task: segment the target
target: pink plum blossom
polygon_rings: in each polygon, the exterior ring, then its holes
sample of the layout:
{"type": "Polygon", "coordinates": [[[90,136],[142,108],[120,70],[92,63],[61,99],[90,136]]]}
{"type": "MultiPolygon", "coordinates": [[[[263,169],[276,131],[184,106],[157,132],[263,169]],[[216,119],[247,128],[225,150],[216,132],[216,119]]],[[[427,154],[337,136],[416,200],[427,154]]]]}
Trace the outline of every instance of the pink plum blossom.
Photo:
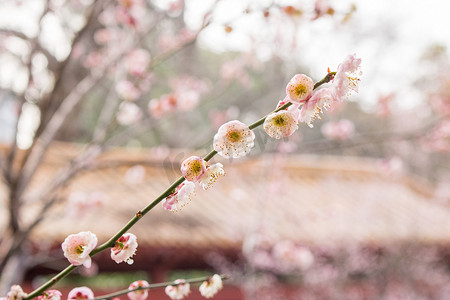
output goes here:
{"type": "Polygon", "coordinates": [[[176,300],[180,300],[185,298],[190,292],[190,284],[186,283],[184,279],[178,279],[174,281],[174,285],[170,285],[166,286],[165,291],[166,295],[170,297],[171,299],[176,300]]]}
{"type": "Polygon", "coordinates": [[[176,110],[177,106],[177,99],[175,95],[173,94],[164,94],[158,99],[153,99],[149,101],[148,107],[150,115],[156,118],[160,118],[167,114],[172,112],[176,110]]]}
{"type": "Polygon", "coordinates": [[[217,273],[210,278],[206,281],[205,281],[200,285],[199,290],[202,296],[206,298],[211,298],[219,292],[223,287],[223,285],[221,277],[217,273]]]}
{"type": "Polygon", "coordinates": [[[94,35],[94,39],[97,44],[106,44],[112,41],[116,41],[122,38],[123,34],[121,30],[117,29],[109,28],[103,28],[96,31],[95,31],[94,35]]]}
{"type": "Polygon", "coordinates": [[[176,212],[189,203],[192,197],[195,193],[195,184],[189,181],[185,181],[178,186],[173,193],[172,193],[164,199],[162,200],[162,204],[163,208],[172,212],[176,212]]]}
{"type": "Polygon", "coordinates": [[[243,61],[238,59],[227,61],[222,65],[220,72],[221,78],[227,81],[237,80],[243,87],[249,87],[251,83],[251,79],[248,73],[245,68],[245,65],[243,61]]]}
{"type": "Polygon", "coordinates": [[[311,123],[318,118],[320,119],[320,114],[322,114],[324,109],[330,109],[333,102],[333,98],[329,89],[321,89],[313,94],[313,95],[302,107],[300,113],[300,120],[305,123],[310,127],[313,127],[311,123]]]}
{"type": "Polygon", "coordinates": [[[214,150],[218,152],[218,154],[225,158],[231,158],[229,157],[238,158],[247,155],[254,146],[254,142],[255,136],[253,132],[249,129],[247,125],[237,120],[236,120],[225,123],[221,126],[218,131],[214,137],[214,150]]]}
{"type": "Polygon", "coordinates": [[[68,300],[88,299],[92,299],[94,298],[94,294],[92,290],[89,288],[84,286],[82,287],[78,287],[71,290],[68,295],[68,300]]]}
{"type": "Polygon", "coordinates": [[[116,263],[120,263],[124,261],[129,264],[133,264],[132,256],[134,256],[138,246],[137,239],[135,235],[131,233],[126,233],[119,238],[116,242],[115,245],[111,250],[111,257],[116,263]]]}
{"type": "Polygon", "coordinates": [[[334,77],[332,85],[330,89],[334,100],[339,102],[345,100],[353,91],[358,92],[358,85],[360,80],[358,76],[361,76],[362,72],[360,70],[361,59],[357,58],[355,54],[349,56],[338,66],[337,71],[334,77]]]}
{"type": "Polygon", "coordinates": [[[116,115],[117,122],[122,125],[126,126],[131,125],[139,121],[142,117],[142,112],[140,108],[135,104],[130,102],[122,102],[119,107],[119,109],[116,115]]]}
{"type": "Polygon", "coordinates": [[[291,101],[295,103],[301,103],[307,101],[311,97],[314,86],[313,80],[309,77],[303,74],[296,74],[289,82],[286,88],[286,93],[291,101]]]}
{"type": "Polygon", "coordinates": [[[386,175],[394,176],[402,174],[404,170],[404,164],[401,158],[395,156],[393,157],[388,158],[384,159],[381,159],[377,161],[377,165],[381,172],[382,172],[386,175]]]}
{"type": "Polygon", "coordinates": [[[98,241],[96,235],[89,231],[85,232],[81,232],[77,234],[72,234],[68,236],[62,244],[62,248],[64,252],[64,256],[68,259],[70,263],[76,266],[83,265],[88,268],[91,266],[91,261],[90,253],[96,246],[98,241]]]}
{"type": "Polygon", "coordinates": [[[263,125],[264,131],[271,137],[277,139],[287,137],[293,134],[298,128],[298,120],[294,114],[294,113],[288,110],[283,110],[270,114],[266,119],[263,125]]]}
{"type": "Polygon", "coordinates": [[[186,180],[193,182],[197,181],[204,175],[206,171],[206,167],[207,163],[203,159],[203,158],[196,156],[191,156],[182,162],[181,167],[181,171],[186,180]]]}
{"type": "Polygon", "coordinates": [[[436,152],[440,152],[444,153],[450,151],[450,120],[443,120],[428,132],[422,140],[422,143],[426,150],[436,152]]]}
{"type": "Polygon", "coordinates": [[[28,295],[22,290],[21,286],[17,285],[12,285],[14,286],[11,286],[10,290],[7,294],[6,299],[9,300],[20,300],[26,297],[28,295]]]}
{"type": "Polygon", "coordinates": [[[39,296],[38,299],[39,300],[60,300],[62,296],[62,294],[60,291],[56,290],[52,289],[54,290],[49,290],[44,292],[43,295],[39,296]]]}
{"type": "Polygon", "coordinates": [[[116,87],[116,91],[120,98],[121,98],[128,101],[133,101],[137,99],[141,96],[141,91],[137,88],[135,87],[133,83],[127,80],[122,80],[117,83],[116,87]]]}
{"type": "Polygon", "coordinates": [[[130,290],[132,290],[139,287],[146,287],[146,289],[137,290],[132,292],[127,293],[128,298],[131,300],[143,300],[147,299],[148,295],[148,288],[150,285],[147,281],[143,280],[139,280],[129,284],[131,285],[127,288],[130,290]]]}
{"type": "Polygon", "coordinates": [[[322,134],[327,138],[332,140],[343,141],[348,139],[353,135],[354,131],[354,123],[346,119],[343,119],[338,121],[332,122],[328,122],[323,125],[322,124],[321,130],[322,134]]]}

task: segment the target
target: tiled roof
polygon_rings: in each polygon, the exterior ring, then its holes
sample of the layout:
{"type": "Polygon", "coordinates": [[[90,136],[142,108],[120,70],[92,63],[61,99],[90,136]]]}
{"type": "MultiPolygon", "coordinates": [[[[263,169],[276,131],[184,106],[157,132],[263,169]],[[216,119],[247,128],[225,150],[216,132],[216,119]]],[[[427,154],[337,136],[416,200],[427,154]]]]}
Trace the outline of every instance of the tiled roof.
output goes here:
{"type": "MultiPolygon", "coordinates": [[[[256,230],[261,230],[275,239],[291,239],[296,241],[317,244],[351,241],[370,242],[384,242],[403,240],[413,240],[427,242],[450,241],[450,207],[432,200],[423,184],[419,190],[418,183],[404,176],[389,176],[379,171],[374,160],[341,157],[265,155],[242,160],[223,161],[227,175],[218,180],[209,191],[198,191],[195,199],[178,213],[170,213],[158,205],[130,230],[138,236],[140,247],[147,245],[151,247],[240,247],[244,237],[256,230]]],[[[104,167],[78,175],[60,194],[62,198],[75,191],[86,192],[102,191],[107,199],[101,209],[92,210],[81,217],[71,216],[67,210],[65,201],[59,202],[46,220],[33,232],[32,239],[42,244],[44,240],[60,244],[68,234],[88,230],[97,234],[101,243],[119,230],[125,223],[163,191],[179,176],[179,171],[167,167],[178,163],[168,163],[171,159],[156,158],[149,150],[129,151],[121,149],[113,151],[102,159],[103,163],[122,164],[127,166],[104,167]],[[131,183],[124,180],[127,169],[136,164],[142,164],[145,168],[145,176],[140,183],[131,183]]],[[[51,150],[28,192],[29,196],[39,192],[48,182],[52,181],[56,171],[75,153],[71,148],[57,143],[51,150]]],[[[22,222],[28,222],[36,213],[39,203],[30,203],[22,216],[22,222]]],[[[0,226],[4,226],[6,217],[3,217],[0,226]]]]}

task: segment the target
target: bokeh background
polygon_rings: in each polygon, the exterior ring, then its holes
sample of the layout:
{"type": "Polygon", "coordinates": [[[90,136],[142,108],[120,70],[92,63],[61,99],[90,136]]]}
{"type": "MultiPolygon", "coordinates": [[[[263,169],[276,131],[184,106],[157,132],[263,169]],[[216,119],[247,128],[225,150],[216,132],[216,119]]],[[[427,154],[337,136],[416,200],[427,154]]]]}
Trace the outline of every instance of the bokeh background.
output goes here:
{"type": "MultiPolygon", "coordinates": [[[[135,0],[97,1],[79,0],[0,1],[0,159],[1,175],[0,198],[0,294],[6,294],[12,284],[22,284],[28,293],[68,265],[59,246],[67,235],[90,229],[103,243],[180,176],[179,163],[191,155],[204,155],[211,150],[212,138],[221,124],[236,119],[249,124],[270,112],[285,95],[285,85],[295,73],[306,73],[316,82],[335,69],[350,53],[362,58],[362,74],[358,93],[352,94],[346,102],[325,112],[312,129],[303,123],[295,134],[279,141],[270,139],[261,128],[255,130],[255,147],[247,158],[228,160],[215,156],[214,161],[224,163],[226,174],[207,192],[198,192],[192,203],[173,215],[158,205],[130,231],[138,236],[139,248],[132,265],[114,263],[106,252],[96,256],[90,269],[80,268],[57,286],[65,295],[74,286],[87,285],[98,295],[124,288],[137,278],[155,282],[222,273],[231,275],[217,299],[447,299],[450,292],[450,188],[449,184],[450,110],[450,22],[447,16],[450,6],[446,1],[341,1],[135,0]]],[[[162,290],[150,291],[152,299],[167,299],[162,290]]],[[[187,299],[202,299],[196,290],[187,299]]]]}

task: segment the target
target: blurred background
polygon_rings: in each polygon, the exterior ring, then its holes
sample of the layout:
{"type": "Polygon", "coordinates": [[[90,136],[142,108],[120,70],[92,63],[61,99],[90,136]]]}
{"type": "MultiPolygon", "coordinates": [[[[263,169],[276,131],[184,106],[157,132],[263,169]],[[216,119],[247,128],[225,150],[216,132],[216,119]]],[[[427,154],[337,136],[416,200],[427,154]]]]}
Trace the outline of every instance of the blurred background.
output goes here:
{"type": "MultiPolygon", "coordinates": [[[[450,292],[450,192],[449,177],[450,119],[450,26],[448,1],[368,1],[134,0],[102,1],[76,0],[4,1],[0,1],[0,273],[0,295],[6,294],[12,284],[21,284],[28,293],[68,265],[59,246],[68,234],[91,230],[103,243],[180,176],[179,164],[190,155],[204,155],[211,150],[212,138],[222,123],[236,119],[249,124],[270,112],[285,95],[285,86],[293,75],[304,72],[317,82],[352,53],[362,58],[362,75],[358,93],[351,95],[345,103],[328,111],[310,128],[304,123],[294,135],[281,141],[270,139],[261,128],[255,129],[255,147],[247,157],[238,160],[216,157],[212,160],[223,163],[227,174],[206,192],[201,192],[180,212],[171,214],[158,205],[130,231],[138,236],[139,247],[132,265],[114,263],[107,252],[97,255],[90,269],[79,268],[56,286],[65,295],[73,286],[90,286],[97,295],[121,289],[138,279],[158,282],[227,272],[231,277],[216,299],[448,299],[450,292]]],[[[150,291],[152,299],[167,299],[162,290],[150,291]]],[[[196,290],[186,299],[202,299],[196,290]]]]}

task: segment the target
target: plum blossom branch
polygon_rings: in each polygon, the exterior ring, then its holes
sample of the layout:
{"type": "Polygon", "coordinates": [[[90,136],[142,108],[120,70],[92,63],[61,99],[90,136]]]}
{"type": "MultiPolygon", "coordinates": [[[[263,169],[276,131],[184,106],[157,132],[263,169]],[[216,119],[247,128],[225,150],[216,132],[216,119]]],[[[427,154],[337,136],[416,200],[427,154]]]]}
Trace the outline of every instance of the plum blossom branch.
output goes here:
{"type": "MultiPolygon", "coordinates": [[[[185,279],[182,283],[176,281],[178,280],[160,283],[150,284],[147,286],[140,286],[136,288],[130,289],[126,289],[122,290],[112,293],[93,298],[92,300],[98,300],[109,299],[132,292],[136,291],[145,290],[164,287],[171,285],[173,286],[177,286],[181,284],[192,283],[200,283],[205,281],[209,279],[210,277],[209,276],[205,277],[201,277],[189,279],[185,279]]],[[[221,280],[226,280],[230,278],[230,276],[225,274],[220,275],[221,280]]]]}
{"type": "MultiPolygon", "coordinates": [[[[107,241],[90,252],[90,258],[98,253],[115,246],[117,240],[131,228],[146,214],[164,199],[173,193],[174,190],[186,180],[183,176],[178,179],[152,202],[143,209],[138,211],[134,217],[119,231],[107,241]]],[[[73,265],[70,265],[50,280],[32,292],[24,299],[27,300],[42,294],[47,289],[66,276],[77,267],[73,265]]],[[[329,72],[325,77],[314,85],[313,90],[324,84],[332,80],[334,74],[329,72]]],[[[249,125],[248,127],[250,130],[262,125],[266,119],[270,114],[249,125]]],[[[213,150],[203,157],[203,160],[208,161],[218,154],[218,151],[213,150]]],[[[288,101],[273,111],[271,114],[288,108],[293,104],[288,101]]]]}

